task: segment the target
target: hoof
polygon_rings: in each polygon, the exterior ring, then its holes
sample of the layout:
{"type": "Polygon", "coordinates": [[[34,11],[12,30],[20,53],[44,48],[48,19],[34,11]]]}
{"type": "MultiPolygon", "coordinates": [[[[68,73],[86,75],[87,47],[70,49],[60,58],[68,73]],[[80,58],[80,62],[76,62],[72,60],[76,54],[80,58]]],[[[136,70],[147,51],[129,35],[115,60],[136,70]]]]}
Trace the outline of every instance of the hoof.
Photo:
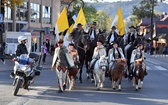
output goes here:
{"type": "Polygon", "coordinates": [[[88,77],[87,75],[87,79],[90,79],[89,75],[88,77]]]}
{"type": "Polygon", "coordinates": [[[135,89],[135,91],[138,91],[138,89],[135,89]]]}
{"type": "Polygon", "coordinates": [[[121,91],[121,89],[118,89],[118,91],[121,91]]]}
{"type": "Polygon", "coordinates": [[[138,89],[143,89],[140,87],[138,87],[138,89]]]}
{"type": "Polygon", "coordinates": [[[94,83],[94,79],[91,79],[91,82],[94,83]]]}
{"type": "Polygon", "coordinates": [[[97,88],[97,91],[100,91],[100,88],[97,88]]]}
{"type": "Polygon", "coordinates": [[[81,79],[78,83],[83,83],[81,79]]]}
{"type": "Polygon", "coordinates": [[[58,93],[62,93],[64,92],[60,89],[59,88],[58,93]]]}
{"type": "Polygon", "coordinates": [[[63,88],[64,91],[66,89],[66,85],[64,83],[63,88]]]}
{"type": "Polygon", "coordinates": [[[116,90],[116,88],[113,88],[113,90],[116,90]]]}

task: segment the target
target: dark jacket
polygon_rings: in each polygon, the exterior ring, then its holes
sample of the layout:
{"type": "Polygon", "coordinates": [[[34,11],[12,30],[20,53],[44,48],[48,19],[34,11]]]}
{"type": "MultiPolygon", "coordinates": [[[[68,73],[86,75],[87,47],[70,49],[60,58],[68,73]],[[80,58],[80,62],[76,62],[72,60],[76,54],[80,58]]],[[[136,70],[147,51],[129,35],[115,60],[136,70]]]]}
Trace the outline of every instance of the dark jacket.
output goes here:
{"type": "Polygon", "coordinates": [[[73,40],[75,41],[79,40],[82,34],[85,34],[84,30],[80,30],[77,28],[73,29],[73,30],[70,35],[71,35],[73,40]]]}
{"type": "MultiPolygon", "coordinates": [[[[108,36],[107,39],[107,43],[111,43],[110,40],[110,39],[112,35],[112,31],[111,31],[108,36]]],[[[114,34],[114,39],[115,43],[117,41],[117,37],[118,35],[115,31],[114,34]]]]}
{"type": "MultiPolygon", "coordinates": [[[[93,28],[91,27],[88,32],[88,33],[91,37],[92,33],[93,28]]],[[[94,29],[94,38],[96,38],[97,37],[96,32],[97,29],[94,29]]]]}
{"type": "Polygon", "coordinates": [[[127,41],[128,45],[131,41],[132,44],[134,42],[136,37],[135,38],[135,34],[131,35],[131,33],[128,33],[128,43],[127,41]]]}
{"type": "Polygon", "coordinates": [[[16,55],[19,56],[22,54],[28,54],[27,48],[25,44],[20,44],[17,46],[16,55]]]}

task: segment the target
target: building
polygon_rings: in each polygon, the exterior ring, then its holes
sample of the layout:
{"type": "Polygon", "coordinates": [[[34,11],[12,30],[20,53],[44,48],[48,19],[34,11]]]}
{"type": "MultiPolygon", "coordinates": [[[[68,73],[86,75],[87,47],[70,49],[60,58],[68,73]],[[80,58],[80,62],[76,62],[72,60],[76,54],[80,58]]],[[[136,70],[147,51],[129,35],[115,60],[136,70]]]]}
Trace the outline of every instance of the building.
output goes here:
{"type": "MultiPolygon", "coordinates": [[[[21,6],[12,8],[6,7],[5,8],[4,18],[5,28],[6,26],[5,31],[9,31],[24,32],[31,32],[32,36],[32,51],[40,52],[43,41],[46,41],[46,39],[49,39],[51,44],[55,44],[53,29],[55,26],[56,21],[59,13],[60,13],[61,9],[61,0],[24,0],[24,2],[21,6]]],[[[4,37],[5,39],[5,34],[4,37]]]]}

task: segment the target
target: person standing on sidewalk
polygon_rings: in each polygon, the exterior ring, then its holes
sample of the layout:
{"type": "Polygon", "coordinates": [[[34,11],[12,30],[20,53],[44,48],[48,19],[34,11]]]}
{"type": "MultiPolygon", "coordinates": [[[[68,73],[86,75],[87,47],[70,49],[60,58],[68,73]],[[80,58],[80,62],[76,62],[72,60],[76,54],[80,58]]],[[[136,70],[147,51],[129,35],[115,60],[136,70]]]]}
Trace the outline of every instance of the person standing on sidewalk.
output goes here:
{"type": "Polygon", "coordinates": [[[3,64],[5,64],[4,55],[4,49],[2,45],[0,43],[0,58],[3,62],[3,64]]]}
{"type": "Polygon", "coordinates": [[[43,55],[43,63],[44,65],[46,61],[46,57],[47,51],[46,42],[43,42],[43,45],[41,46],[43,55]]]}

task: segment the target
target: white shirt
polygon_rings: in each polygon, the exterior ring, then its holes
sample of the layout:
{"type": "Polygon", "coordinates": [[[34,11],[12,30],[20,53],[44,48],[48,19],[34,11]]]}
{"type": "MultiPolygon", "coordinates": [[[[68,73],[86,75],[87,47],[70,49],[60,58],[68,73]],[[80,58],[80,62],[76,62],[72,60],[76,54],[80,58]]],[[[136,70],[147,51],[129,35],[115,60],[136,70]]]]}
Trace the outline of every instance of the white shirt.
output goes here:
{"type": "Polygon", "coordinates": [[[92,29],[92,33],[90,38],[92,39],[93,38],[94,39],[95,38],[94,35],[94,29],[92,29]]]}
{"type": "Polygon", "coordinates": [[[113,32],[110,39],[110,42],[113,42],[114,40],[114,32],[113,32]]]}

